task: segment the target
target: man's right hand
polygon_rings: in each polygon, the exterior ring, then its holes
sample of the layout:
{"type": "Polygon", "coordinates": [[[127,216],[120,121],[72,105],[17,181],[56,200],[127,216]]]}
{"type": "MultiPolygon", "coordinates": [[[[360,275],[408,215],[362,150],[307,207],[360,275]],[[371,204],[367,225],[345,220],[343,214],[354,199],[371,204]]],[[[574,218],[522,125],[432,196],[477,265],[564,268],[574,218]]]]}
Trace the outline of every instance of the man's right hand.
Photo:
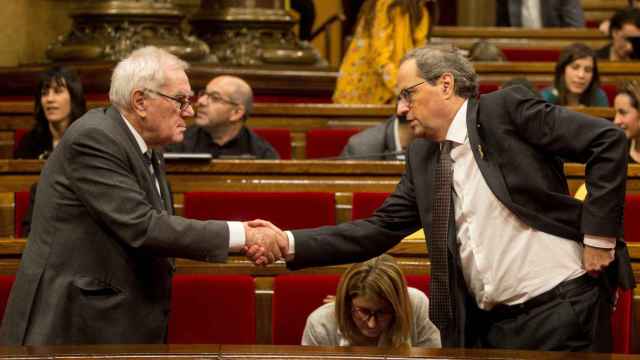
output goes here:
{"type": "Polygon", "coordinates": [[[267,221],[257,219],[252,221],[243,223],[245,228],[246,242],[244,249],[245,255],[255,264],[265,266],[283,258],[287,256],[288,248],[288,239],[285,233],[271,223],[267,221]]]}

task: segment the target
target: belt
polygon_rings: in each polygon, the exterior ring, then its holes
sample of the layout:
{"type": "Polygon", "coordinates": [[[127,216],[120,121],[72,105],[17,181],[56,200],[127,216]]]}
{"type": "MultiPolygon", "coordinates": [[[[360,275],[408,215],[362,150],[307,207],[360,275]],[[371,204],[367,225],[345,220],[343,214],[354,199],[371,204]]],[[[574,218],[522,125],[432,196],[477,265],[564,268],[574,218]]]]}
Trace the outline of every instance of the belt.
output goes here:
{"type": "Polygon", "coordinates": [[[522,303],[512,305],[500,304],[496,305],[490,310],[485,312],[491,317],[510,318],[527,312],[534,308],[548,303],[557,299],[563,299],[574,294],[584,293],[596,286],[598,280],[587,273],[573,279],[562,282],[553,288],[522,303]]]}

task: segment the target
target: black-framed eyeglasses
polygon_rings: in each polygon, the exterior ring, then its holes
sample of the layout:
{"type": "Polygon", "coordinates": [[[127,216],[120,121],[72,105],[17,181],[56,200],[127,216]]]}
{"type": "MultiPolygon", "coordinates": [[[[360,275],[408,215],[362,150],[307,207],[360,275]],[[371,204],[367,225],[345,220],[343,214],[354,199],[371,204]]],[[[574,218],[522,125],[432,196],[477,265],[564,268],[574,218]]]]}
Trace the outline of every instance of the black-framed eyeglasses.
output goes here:
{"type": "Polygon", "coordinates": [[[427,82],[425,81],[427,80],[423,81],[408,87],[401,90],[398,97],[399,100],[402,100],[410,104],[412,103],[412,96],[415,91],[415,88],[427,82]]]}
{"type": "Polygon", "coordinates": [[[238,103],[228,99],[223,98],[217,91],[207,92],[205,89],[198,91],[197,96],[198,99],[206,95],[209,101],[216,103],[224,103],[229,104],[235,106],[239,105],[238,103]]]}
{"type": "Polygon", "coordinates": [[[368,322],[373,317],[378,321],[388,320],[394,313],[387,309],[382,309],[374,311],[364,308],[353,305],[352,308],[352,314],[359,320],[364,322],[368,322]]]}
{"type": "Polygon", "coordinates": [[[192,101],[188,95],[184,95],[172,96],[165,94],[156,90],[150,89],[146,89],[144,90],[154,94],[155,94],[174,101],[179,105],[179,109],[181,112],[185,110],[190,106],[192,105],[192,101]]]}

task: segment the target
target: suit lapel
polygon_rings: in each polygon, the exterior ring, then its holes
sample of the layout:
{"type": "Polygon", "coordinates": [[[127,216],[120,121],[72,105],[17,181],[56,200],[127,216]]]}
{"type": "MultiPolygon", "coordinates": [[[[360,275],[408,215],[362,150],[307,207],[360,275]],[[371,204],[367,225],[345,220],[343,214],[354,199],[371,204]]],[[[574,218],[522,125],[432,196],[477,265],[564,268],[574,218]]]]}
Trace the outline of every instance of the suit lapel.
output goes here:
{"type": "Polygon", "coordinates": [[[478,118],[479,106],[479,102],[474,99],[469,99],[467,114],[467,130],[469,138],[469,143],[476,162],[488,186],[501,203],[505,204],[511,204],[511,199],[501,170],[496,162],[498,154],[493,153],[483,140],[482,136],[484,124],[478,118]]]}

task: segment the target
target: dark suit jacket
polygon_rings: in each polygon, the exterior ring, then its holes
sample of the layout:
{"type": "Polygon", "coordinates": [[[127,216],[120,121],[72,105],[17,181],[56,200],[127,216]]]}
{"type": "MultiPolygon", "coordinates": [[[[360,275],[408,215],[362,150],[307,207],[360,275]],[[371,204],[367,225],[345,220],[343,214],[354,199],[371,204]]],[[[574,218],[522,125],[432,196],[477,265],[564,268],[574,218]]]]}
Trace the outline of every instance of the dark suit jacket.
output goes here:
{"type": "MultiPolygon", "coordinates": [[[[584,14],[580,0],[540,0],[540,9],[543,27],[585,27],[584,14]]],[[[522,26],[522,17],[521,12],[522,4],[522,0],[498,0],[496,4],[496,22],[497,26],[522,26]]]]}
{"type": "Polygon", "coordinates": [[[396,150],[395,145],[395,130],[394,125],[396,116],[392,116],[383,123],[366,129],[350,137],[348,142],[343,149],[339,158],[347,159],[351,158],[361,160],[396,160],[397,156],[393,154],[396,150]]]}
{"type": "MultiPolygon", "coordinates": [[[[627,161],[625,136],[622,131],[605,120],[574,112],[530,97],[529,90],[516,86],[481,96],[479,100],[469,99],[467,118],[469,142],[476,161],[486,182],[496,197],[522,221],[536,229],[561,237],[581,241],[584,233],[614,237],[621,237],[627,161]],[[586,164],[586,178],[590,194],[584,204],[570,196],[561,164],[557,161],[558,157],[586,164]]],[[[404,237],[423,226],[429,240],[432,220],[432,191],[439,150],[437,143],[418,138],[411,144],[408,151],[406,169],[397,187],[371,218],[331,227],[293,231],[295,239],[295,259],[287,265],[292,269],[360,261],[376,256],[388,250],[404,237]]],[[[449,241],[452,289],[456,289],[457,328],[455,336],[443,336],[443,346],[464,346],[465,300],[473,302],[466,294],[466,287],[461,275],[454,231],[450,231],[451,237],[449,241]]],[[[609,268],[623,270],[627,286],[633,282],[626,248],[622,247],[618,261],[609,268]]]]}
{"type": "Polygon", "coordinates": [[[4,344],[19,345],[113,343],[160,343],[165,340],[169,313],[173,256],[220,262],[225,260],[228,252],[228,228],[224,222],[189,220],[174,216],[164,209],[171,209],[169,190],[163,171],[159,171],[159,182],[165,201],[160,199],[151,175],[144,163],[141,151],[129,129],[115,108],[91,110],[71,126],[44,166],[38,187],[32,228],[8,303],[1,329],[1,339],[4,344]]]}

